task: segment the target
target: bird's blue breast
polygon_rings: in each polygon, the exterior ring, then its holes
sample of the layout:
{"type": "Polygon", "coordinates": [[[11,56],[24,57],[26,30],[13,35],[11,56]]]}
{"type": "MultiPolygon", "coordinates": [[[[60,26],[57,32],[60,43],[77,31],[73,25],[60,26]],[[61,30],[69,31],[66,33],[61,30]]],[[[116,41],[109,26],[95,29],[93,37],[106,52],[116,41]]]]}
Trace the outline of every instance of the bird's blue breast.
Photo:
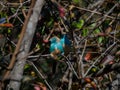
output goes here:
{"type": "Polygon", "coordinates": [[[62,53],[64,53],[64,46],[66,45],[70,46],[71,44],[71,43],[67,36],[65,35],[64,35],[58,40],[57,41],[58,37],[54,37],[49,40],[51,41],[50,48],[50,53],[55,51],[56,48],[58,50],[62,53]]]}
{"type": "MultiPolygon", "coordinates": [[[[63,46],[61,42],[56,40],[57,41],[54,40],[54,42],[51,42],[50,49],[50,53],[54,51],[55,51],[55,49],[59,50],[62,54],[64,51],[63,46]]],[[[56,38],[52,38],[54,39],[56,38]]]]}

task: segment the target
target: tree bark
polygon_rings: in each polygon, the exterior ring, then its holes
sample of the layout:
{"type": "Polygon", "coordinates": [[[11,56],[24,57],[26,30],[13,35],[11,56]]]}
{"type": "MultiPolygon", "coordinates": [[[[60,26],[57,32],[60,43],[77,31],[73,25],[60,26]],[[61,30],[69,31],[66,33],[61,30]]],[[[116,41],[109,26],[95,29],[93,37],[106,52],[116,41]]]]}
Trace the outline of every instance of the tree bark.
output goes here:
{"type": "Polygon", "coordinates": [[[10,79],[11,79],[10,81],[9,88],[12,88],[14,90],[19,90],[20,88],[21,82],[20,82],[22,78],[23,74],[24,68],[26,61],[27,60],[23,59],[29,52],[30,47],[32,42],[33,36],[35,32],[36,27],[40,13],[42,8],[44,4],[44,0],[37,0],[35,5],[33,9],[33,14],[32,14],[28,23],[26,31],[23,39],[21,45],[20,50],[17,56],[17,61],[10,75],[10,79]]]}

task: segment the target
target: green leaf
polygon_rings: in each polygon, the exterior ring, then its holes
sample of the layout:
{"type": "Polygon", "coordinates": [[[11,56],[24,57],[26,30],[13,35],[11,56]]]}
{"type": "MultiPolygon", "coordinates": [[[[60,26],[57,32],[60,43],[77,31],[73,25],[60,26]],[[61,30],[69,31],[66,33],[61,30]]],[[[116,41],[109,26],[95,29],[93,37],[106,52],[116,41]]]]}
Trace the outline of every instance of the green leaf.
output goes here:
{"type": "Polygon", "coordinates": [[[54,20],[51,18],[50,17],[50,21],[46,23],[47,28],[48,27],[52,27],[54,23],[54,20]]]}
{"type": "Polygon", "coordinates": [[[88,29],[83,29],[82,32],[82,36],[87,36],[88,33],[88,29]]]}
{"type": "Polygon", "coordinates": [[[42,47],[40,46],[42,45],[38,44],[37,43],[36,48],[40,48],[39,49],[42,47]]]}
{"type": "Polygon", "coordinates": [[[45,28],[45,26],[43,26],[42,31],[41,33],[44,34],[45,28]]]}
{"type": "Polygon", "coordinates": [[[98,43],[102,43],[104,39],[104,37],[99,37],[98,39],[98,43]]]}
{"type": "MultiPolygon", "coordinates": [[[[102,43],[104,39],[104,37],[98,37],[97,39],[98,43],[102,43]]],[[[96,34],[100,33],[100,29],[98,28],[93,32],[96,34]]]]}
{"type": "Polygon", "coordinates": [[[82,20],[79,20],[78,22],[74,22],[73,21],[72,26],[78,29],[81,29],[84,24],[84,20],[80,19],[82,20]]]}
{"type": "Polygon", "coordinates": [[[31,67],[29,64],[26,64],[24,68],[24,70],[25,70],[31,67]]]}
{"type": "Polygon", "coordinates": [[[96,23],[93,23],[89,26],[94,27],[96,26],[96,23]]]}
{"type": "Polygon", "coordinates": [[[98,28],[93,32],[96,34],[100,33],[100,29],[98,28]]]}
{"type": "Polygon", "coordinates": [[[77,28],[80,29],[81,29],[84,24],[84,20],[79,20],[79,22],[77,24],[77,28]]]}
{"type": "Polygon", "coordinates": [[[8,34],[12,33],[11,32],[10,28],[9,30],[8,28],[8,34]]]}
{"type": "Polygon", "coordinates": [[[12,13],[15,13],[17,11],[13,8],[10,8],[12,13]]]}
{"type": "Polygon", "coordinates": [[[79,0],[73,0],[74,3],[79,3],[81,1],[79,0]]]}

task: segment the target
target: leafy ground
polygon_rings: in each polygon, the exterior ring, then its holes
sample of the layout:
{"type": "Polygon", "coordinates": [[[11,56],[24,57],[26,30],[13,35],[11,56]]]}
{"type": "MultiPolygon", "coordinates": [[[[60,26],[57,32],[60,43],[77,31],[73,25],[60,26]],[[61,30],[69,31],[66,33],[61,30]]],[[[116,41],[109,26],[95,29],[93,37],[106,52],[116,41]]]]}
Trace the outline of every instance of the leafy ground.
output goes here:
{"type": "MultiPolygon", "coordinates": [[[[58,1],[52,0],[44,0],[46,1],[39,16],[34,36],[32,40],[32,44],[30,46],[29,53],[27,53],[26,57],[22,57],[22,59],[27,58],[24,68],[20,88],[20,90],[48,90],[46,89],[55,90],[114,90],[118,90],[119,86],[120,70],[119,71],[120,65],[120,44],[120,1],[118,0],[56,0],[58,1]]],[[[9,83],[12,79],[11,78],[12,74],[4,80],[7,71],[12,71],[14,67],[15,63],[17,63],[17,59],[15,59],[14,63],[10,60],[14,57],[13,53],[15,53],[15,48],[23,44],[17,44],[19,39],[22,37],[20,34],[23,28],[29,13],[28,12],[32,3],[32,0],[1,0],[0,3],[0,81],[1,81],[0,85],[1,89],[5,90],[9,87],[9,83]],[[12,68],[9,68],[11,63],[13,63],[12,68]]]]}

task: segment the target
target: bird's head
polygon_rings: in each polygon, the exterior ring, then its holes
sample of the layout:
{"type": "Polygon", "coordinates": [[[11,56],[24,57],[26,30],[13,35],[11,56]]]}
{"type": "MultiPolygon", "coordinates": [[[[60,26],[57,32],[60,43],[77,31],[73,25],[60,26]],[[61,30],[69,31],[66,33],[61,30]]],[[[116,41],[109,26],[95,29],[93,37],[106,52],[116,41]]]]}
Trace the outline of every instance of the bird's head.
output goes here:
{"type": "Polygon", "coordinates": [[[60,39],[59,38],[55,36],[56,37],[52,37],[50,40],[51,43],[55,43],[59,41],[60,39]]]}

